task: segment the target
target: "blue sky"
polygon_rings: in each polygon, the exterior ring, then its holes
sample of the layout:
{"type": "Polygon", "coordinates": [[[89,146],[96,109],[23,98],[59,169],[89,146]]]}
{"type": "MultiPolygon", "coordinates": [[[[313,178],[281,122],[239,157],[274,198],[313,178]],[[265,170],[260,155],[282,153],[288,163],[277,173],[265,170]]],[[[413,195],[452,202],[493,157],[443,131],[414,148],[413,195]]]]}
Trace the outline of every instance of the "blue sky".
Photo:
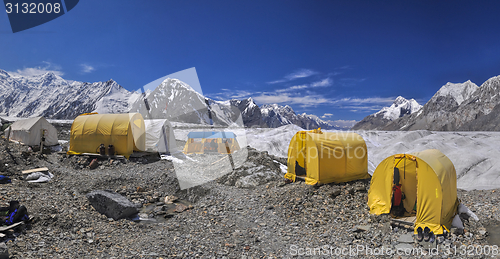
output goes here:
{"type": "Polygon", "coordinates": [[[216,99],[253,97],[259,105],[266,103],[288,104],[298,113],[304,112],[317,115],[329,120],[358,120],[390,104],[399,95],[425,103],[440,87],[448,82],[458,83],[470,80],[479,85],[489,78],[500,74],[500,16],[496,13],[500,8],[500,1],[358,1],[354,0],[338,1],[276,1],[232,1],[148,0],[111,1],[84,0],[68,13],[50,22],[28,30],[12,34],[6,13],[0,11],[0,69],[23,74],[34,74],[46,71],[54,71],[66,79],[91,82],[113,79],[129,90],[135,90],[154,80],[175,72],[195,67],[204,95],[216,99]]]}

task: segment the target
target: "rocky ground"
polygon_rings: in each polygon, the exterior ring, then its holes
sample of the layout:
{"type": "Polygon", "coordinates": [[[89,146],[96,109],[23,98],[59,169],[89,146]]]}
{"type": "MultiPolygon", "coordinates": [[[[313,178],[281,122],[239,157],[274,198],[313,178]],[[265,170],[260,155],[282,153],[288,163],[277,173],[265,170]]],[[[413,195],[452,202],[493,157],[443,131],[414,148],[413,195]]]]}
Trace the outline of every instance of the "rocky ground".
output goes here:
{"type": "MultiPolygon", "coordinates": [[[[27,147],[12,143],[8,145],[2,140],[0,144],[0,173],[12,177],[12,184],[1,184],[0,201],[5,204],[10,200],[19,200],[35,219],[25,228],[10,233],[3,239],[12,258],[159,258],[176,257],[229,258],[306,257],[314,252],[316,257],[374,257],[382,257],[372,254],[390,249],[395,257],[397,248],[422,248],[426,254],[433,245],[413,242],[411,233],[404,228],[392,226],[388,218],[370,216],[366,205],[369,180],[313,187],[300,182],[285,184],[281,170],[284,160],[253,149],[248,149],[248,161],[240,168],[214,181],[185,190],[180,190],[172,162],[153,156],[123,160],[101,160],[97,168],[92,170],[88,168],[91,158],[54,153],[41,155],[37,152],[29,152],[27,147]],[[150,220],[139,221],[110,219],[96,211],[91,205],[85,195],[94,190],[113,190],[142,207],[139,215],[150,220]],[[27,183],[20,171],[45,166],[55,176],[49,183],[27,183]],[[164,202],[166,196],[178,198],[173,205],[164,202]],[[372,252],[361,251],[355,252],[356,248],[373,249],[372,252]]],[[[458,192],[460,200],[478,215],[481,221],[467,221],[464,235],[451,234],[438,246],[439,257],[464,258],[463,251],[475,255],[489,245],[498,244],[498,230],[500,215],[497,206],[500,197],[497,190],[458,192]],[[446,247],[452,248],[446,255],[446,247]]],[[[429,254],[415,256],[429,258],[437,256],[429,254]]],[[[416,255],[406,255],[401,256],[410,258],[416,255]]],[[[490,254],[498,250],[490,249],[490,254]]],[[[492,257],[482,255],[473,257],[492,257]]]]}

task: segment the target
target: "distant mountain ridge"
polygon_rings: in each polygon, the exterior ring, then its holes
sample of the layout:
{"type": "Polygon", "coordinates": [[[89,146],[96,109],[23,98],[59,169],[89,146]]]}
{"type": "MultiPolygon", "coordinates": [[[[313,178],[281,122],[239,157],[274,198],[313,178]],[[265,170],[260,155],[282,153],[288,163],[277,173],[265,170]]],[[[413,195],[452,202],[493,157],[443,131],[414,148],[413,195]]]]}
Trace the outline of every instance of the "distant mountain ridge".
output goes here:
{"type": "Polygon", "coordinates": [[[138,94],[129,92],[112,80],[104,82],[89,83],[65,80],[52,72],[48,72],[42,75],[26,77],[15,77],[0,69],[0,113],[11,116],[24,117],[42,116],[54,119],[72,119],[82,113],[95,111],[108,112],[126,112],[128,109],[128,101],[134,98],[137,98],[138,94]]]}
{"type": "MultiPolygon", "coordinates": [[[[485,105],[482,103],[475,103],[475,96],[485,91],[488,87],[482,88],[485,84],[488,85],[491,80],[491,78],[480,87],[470,81],[462,83],[448,83],[440,88],[436,93],[422,108],[420,112],[391,122],[381,129],[388,130],[421,130],[419,129],[442,131],[448,131],[465,130],[461,127],[468,122],[474,121],[480,116],[480,111],[484,111],[485,105]]],[[[479,127],[483,130],[491,130],[487,128],[479,127]]],[[[496,104],[498,104],[500,100],[496,100],[496,104]]],[[[489,99],[484,96],[483,99],[489,99]]]]}
{"type": "Polygon", "coordinates": [[[426,104],[417,112],[392,120],[381,121],[374,127],[370,128],[367,122],[374,116],[372,115],[367,117],[352,128],[355,129],[403,130],[405,131],[416,130],[453,131],[500,131],[500,76],[496,76],[487,80],[480,87],[469,80],[463,83],[448,83],[442,86],[426,104]]]}
{"type": "Polygon", "coordinates": [[[412,99],[408,100],[401,96],[398,96],[395,100],[391,106],[382,108],[381,110],[373,114],[366,117],[362,120],[355,124],[352,128],[354,130],[370,130],[382,128],[392,121],[396,120],[402,117],[413,114],[419,111],[422,107],[416,100],[412,99]]]}
{"type": "Polygon", "coordinates": [[[27,117],[42,116],[52,119],[73,119],[81,114],[90,112],[107,113],[141,112],[146,118],[165,118],[180,122],[210,124],[227,126],[239,122],[240,126],[251,127],[277,127],[290,124],[295,124],[305,129],[309,129],[321,127],[325,129],[334,129],[338,128],[314,115],[302,114],[297,115],[290,106],[271,105],[259,107],[252,98],[241,100],[217,101],[204,97],[188,85],[177,79],[166,79],[153,91],[143,95],[137,92],[130,92],[113,80],[91,83],[66,80],[50,71],[42,75],[25,77],[21,76],[14,76],[3,70],[0,70],[0,114],[16,117],[27,117]]]}

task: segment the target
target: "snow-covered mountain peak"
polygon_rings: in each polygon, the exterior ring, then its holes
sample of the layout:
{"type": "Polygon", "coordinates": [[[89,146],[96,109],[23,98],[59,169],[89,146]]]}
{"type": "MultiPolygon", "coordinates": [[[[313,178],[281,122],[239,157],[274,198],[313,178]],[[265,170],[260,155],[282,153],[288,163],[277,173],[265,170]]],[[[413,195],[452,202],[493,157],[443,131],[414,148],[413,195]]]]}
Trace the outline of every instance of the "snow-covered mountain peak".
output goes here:
{"type": "Polygon", "coordinates": [[[182,81],[178,79],[172,78],[167,78],[161,83],[159,87],[160,89],[165,88],[163,89],[170,88],[175,89],[182,90],[182,88],[195,92],[196,92],[192,87],[182,81]]]}
{"type": "Polygon", "coordinates": [[[408,100],[402,96],[398,96],[390,107],[384,107],[378,112],[373,115],[377,117],[382,115],[384,119],[392,121],[400,117],[411,114],[417,111],[422,107],[416,100],[412,99],[408,100]]]}
{"type": "Polygon", "coordinates": [[[452,97],[457,103],[459,105],[465,100],[469,98],[479,87],[475,84],[469,80],[463,83],[453,83],[449,82],[445,85],[441,87],[431,99],[432,100],[434,100],[441,96],[446,97],[452,97]]]}
{"type": "Polygon", "coordinates": [[[486,89],[491,89],[498,88],[500,85],[500,75],[498,76],[496,76],[489,79],[481,85],[481,88],[486,89]]]}
{"type": "Polygon", "coordinates": [[[0,78],[3,78],[10,77],[10,73],[9,75],[5,70],[1,70],[0,68],[0,78]]]}

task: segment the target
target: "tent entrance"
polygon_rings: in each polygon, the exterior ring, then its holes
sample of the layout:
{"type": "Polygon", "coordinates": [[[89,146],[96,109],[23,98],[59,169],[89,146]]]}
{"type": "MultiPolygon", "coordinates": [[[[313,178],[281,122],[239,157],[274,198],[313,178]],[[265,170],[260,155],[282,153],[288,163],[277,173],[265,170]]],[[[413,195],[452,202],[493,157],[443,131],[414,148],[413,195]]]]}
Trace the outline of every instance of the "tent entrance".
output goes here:
{"type": "Polygon", "coordinates": [[[401,205],[397,209],[392,203],[391,210],[393,216],[400,217],[407,217],[416,215],[416,206],[415,206],[417,199],[417,165],[415,157],[410,155],[396,155],[394,162],[393,187],[393,202],[394,204],[394,197],[399,195],[397,195],[394,190],[399,189],[401,193],[401,205]],[[399,185],[396,189],[396,185],[399,185]],[[399,182],[398,179],[398,175],[399,177],[399,182]]]}
{"type": "Polygon", "coordinates": [[[297,140],[297,149],[298,151],[296,160],[295,165],[295,174],[298,176],[305,176],[308,174],[306,173],[307,167],[307,163],[306,159],[307,155],[306,141],[307,137],[306,132],[299,132],[297,140]]]}

